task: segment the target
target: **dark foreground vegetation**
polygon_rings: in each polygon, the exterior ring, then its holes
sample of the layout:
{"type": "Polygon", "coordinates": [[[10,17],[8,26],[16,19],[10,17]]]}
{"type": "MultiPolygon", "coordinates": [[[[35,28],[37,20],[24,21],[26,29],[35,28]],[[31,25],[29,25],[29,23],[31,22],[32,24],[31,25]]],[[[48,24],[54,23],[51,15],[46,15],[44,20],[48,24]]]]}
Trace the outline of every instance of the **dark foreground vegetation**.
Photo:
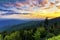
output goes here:
{"type": "Polygon", "coordinates": [[[12,27],[12,28],[10,28],[12,30],[7,32],[7,31],[4,31],[4,32],[0,33],[0,40],[60,40],[60,17],[57,18],[54,18],[54,19],[48,20],[48,18],[47,18],[45,20],[41,22],[40,23],[38,22],[38,23],[34,22],[33,23],[31,22],[31,23],[27,23],[27,24],[21,24],[21,25],[17,25],[12,27]],[[24,27],[23,26],[30,27],[30,28],[23,28],[23,29],[19,29],[20,26],[24,27]],[[12,28],[14,29],[13,31],[12,28]],[[16,29],[18,27],[18,29],[16,29]],[[14,27],[16,27],[14,28],[14,27]],[[23,25],[23,26],[22,26],[23,25]],[[35,26],[35,27],[34,27],[35,26]],[[19,30],[18,30],[19,29],[19,30]]]}

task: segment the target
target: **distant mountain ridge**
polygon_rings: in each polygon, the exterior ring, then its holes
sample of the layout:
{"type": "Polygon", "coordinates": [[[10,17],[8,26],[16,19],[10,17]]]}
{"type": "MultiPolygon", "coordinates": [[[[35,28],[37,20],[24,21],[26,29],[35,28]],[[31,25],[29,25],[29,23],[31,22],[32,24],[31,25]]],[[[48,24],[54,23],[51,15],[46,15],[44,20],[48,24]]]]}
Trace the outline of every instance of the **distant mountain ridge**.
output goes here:
{"type": "MultiPolygon", "coordinates": [[[[6,23],[2,23],[2,24],[6,24],[7,23],[8,24],[8,22],[10,22],[9,25],[5,26],[5,27],[0,28],[0,31],[6,30],[6,31],[12,31],[12,30],[20,30],[20,29],[35,28],[35,27],[39,27],[41,23],[44,23],[44,20],[18,20],[18,21],[17,20],[14,20],[12,21],[11,19],[10,21],[3,21],[3,22],[6,22],[6,23]],[[10,23],[12,23],[11,25],[10,23]],[[14,24],[13,26],[12,24],[14,24]],[[16,22],[17,22],[17,25],[16,22]]],[[[49,21],[48,23],[50,24],[54,24],[56,22],[60,23],[60,17],[54,18],[54,19],[47,20],[49,21]]],[[[2,21],[0,22],[1,23],[2,21]]],[[[1,25],[1,24],[0,25],[1,25]]]]}
{"type": "Polygon", "coordinates": [[[10,19],[0,18],[0,31],[7,29],[15,25],[27,23],[30,24],[27,22],[34,21],[40,21],[42,19],[38,20],[40,19],[10,19]]]}
{"type": "Polygon", "coordinates": [[[57,22],[60,23],[60,17],[55,17],[57,18],[51,19],[48,21],[52,24],[57,22]]]}
{"type": "MultiPolygon", "coordinates": [[[[33,28],[41,26],[39,25],[43,23],[44,25],[44,20],[40,20],[38,21],[32,21],[22,24],[14,25],[9,29],[12,30],[17,30],[22,29],[26,29],[33,28]]],[[[51,20],[48,19],[49,22],[47,22],[53,24],[56,22],[60,23],[60,17],[56,17],[58,18],[50,19],[51,20]]],[[[51,24],[49,24],[49,25],[50,25],[51,24]]]]}

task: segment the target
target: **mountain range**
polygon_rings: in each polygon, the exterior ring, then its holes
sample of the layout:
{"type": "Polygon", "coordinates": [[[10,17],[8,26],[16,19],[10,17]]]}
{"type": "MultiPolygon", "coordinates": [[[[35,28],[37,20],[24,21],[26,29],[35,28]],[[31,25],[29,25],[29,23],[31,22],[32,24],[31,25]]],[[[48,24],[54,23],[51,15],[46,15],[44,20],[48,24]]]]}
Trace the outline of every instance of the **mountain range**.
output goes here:
{"type": "MultiPolygon", "coordinates": [[[[0,19],[0,32],[4,31],[8,31],[17,30],[24,29],[35,28],[40,26],[40,24],[44,23],[44,20],[18,20],[10,19],[12,20],[7,20],[1,21],[0,19]]],[[[59,17],[52,19],[48,19],[49,23],[48,21],[49,26],[53,25],[53,24],[58,22],[59,24],[60,22],[60,17],[59,17]]]]}

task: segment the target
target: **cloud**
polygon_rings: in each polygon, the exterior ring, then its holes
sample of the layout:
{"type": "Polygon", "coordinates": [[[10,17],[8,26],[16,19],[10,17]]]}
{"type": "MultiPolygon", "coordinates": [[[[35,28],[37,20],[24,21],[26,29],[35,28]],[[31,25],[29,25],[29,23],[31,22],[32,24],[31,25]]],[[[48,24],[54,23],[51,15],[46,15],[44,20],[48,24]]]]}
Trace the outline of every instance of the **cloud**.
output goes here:
{"type": "MultiPolygon", "coordinates": [[[[16,14],[16,15],[19,14],[20,15],[22,13],[23,14],[23,13],[35,13],[36,11],[40,11],[41,12],[44,11],[45,12],[44,10],[49,11],[49,12],[54,12],[54,11],[57,11],[60,8],[60,2],[57,3],[55,3],[56,0],[54,0],[52,1],[52,0],[10,0],[8,1],[8,0],[6,0],[5,3],[4,0],[1,1],[0,2],[1,5],[0,5],[0,15],[5,16],[6,15],[6,17],[10,16],[11,17],[10,15],[12,15],[12,16],[16,14]],[[55,9],[57,9],[55,10],[55,9]],[[57,7],[56,7],[57,6],[57,7]]],[[[59,10],[60,11],[60,10],[59,10]]],[[[15,17],[15,16],[14,16],[15,17]]],[[[17,17],[17,16],[16,17],[17,17]]]]}

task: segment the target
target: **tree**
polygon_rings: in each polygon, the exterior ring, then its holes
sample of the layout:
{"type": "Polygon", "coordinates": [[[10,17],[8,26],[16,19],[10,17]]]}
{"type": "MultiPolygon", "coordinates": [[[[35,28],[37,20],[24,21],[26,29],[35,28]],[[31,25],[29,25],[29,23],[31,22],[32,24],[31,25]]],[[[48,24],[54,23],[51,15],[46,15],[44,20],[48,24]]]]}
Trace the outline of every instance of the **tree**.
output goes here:
{"type": "Polygon", "coordinates": [[[48,18],[47,16],[44,22],[44,25],[45,29],[49,32],[48,22],[48,18]]]}
{"type": "Polygon", "coordinates": [[[40,31],[40,29],[37,29],[33,36],[34,38],[34,40],[40,40],[40,34],[41,36],[40,31]]]}
{"type": "Polygon", "coordinates": [[[2,37],[1,33],[0,36],[0,40],[3,40],[2,37]]]}
{"type": "Polygon", "coordinates": [[[7,32],[5,31],[1,33],[2,37],[1,35],[2,39],[3,40],[4,40],[4,39],[7,34],[7,32]]]}
{"type": "Polygon", "coordinates": [[[4,39],[5,40],[22,40],[20,36],[20,32],[18,31],[14,31],[16,32],[9,34],[11,35],[6,35],[4,39]]]}
{"type": "Polygon", "coordinates": [[[48,39],[49,40],[60,40],[60,35],[56,36],[53,37],[48,39]]]}

